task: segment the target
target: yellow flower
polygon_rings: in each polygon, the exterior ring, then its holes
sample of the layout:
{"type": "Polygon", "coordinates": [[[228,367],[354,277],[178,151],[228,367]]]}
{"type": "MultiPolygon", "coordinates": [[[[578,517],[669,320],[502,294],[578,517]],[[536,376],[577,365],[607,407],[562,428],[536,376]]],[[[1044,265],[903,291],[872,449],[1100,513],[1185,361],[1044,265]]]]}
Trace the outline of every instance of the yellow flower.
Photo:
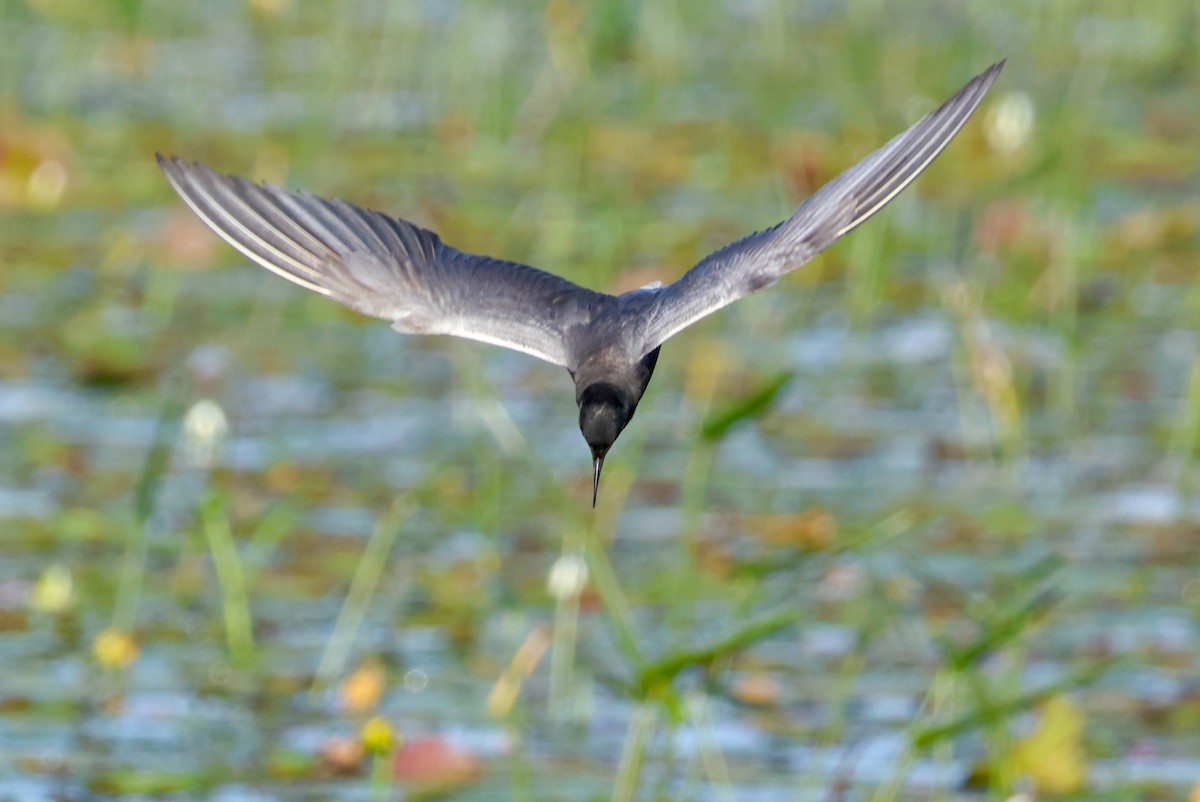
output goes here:
{"type": "Polygon", "coordinates": [[[361,737],[364,748],[373,754],[382,755],[390,754],[395,745],[396,738],[390,725],[384,718],[377,716],[367,721],[361,730],[361,737]]]}
{"type": "Polygon", "coordinates": [[[74,598],[72,576],[70,570],[59,562],[51,565],[42,573],[33,589],[29,602],[33,608],[40,611],[55,614],[64,612],[72,605],[74,598]]]}
{"type": "Polygon", "coordinates": [[[125,668],[138,658],[140,649],[131,634],[115,628],[111,627],[98,634],[93,643],[93,653],[100,664],[106,668],[125,668]]]}

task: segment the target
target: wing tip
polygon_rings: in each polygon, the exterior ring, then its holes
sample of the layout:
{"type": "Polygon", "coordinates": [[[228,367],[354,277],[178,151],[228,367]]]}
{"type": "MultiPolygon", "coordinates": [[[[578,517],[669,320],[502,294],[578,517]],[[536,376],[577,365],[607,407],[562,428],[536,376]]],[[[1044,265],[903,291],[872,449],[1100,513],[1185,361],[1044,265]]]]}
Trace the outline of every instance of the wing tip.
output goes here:
{"type": "Polygon", "coordinates": [[[168,156],[159,151],[155,151],[155,159],[159,168],[171,183],[174,185],[181,171],[180,159],[175,155],[168,156]]]}
{"type": "Polygon", "coordinates": [[[952,96],[906,131],[901,136],[909,133],[922,125],[935,119],[959,117],[959,121],[950,136],[946,138],[947,143],[957,133],[958,129],[971,116],[987,94],[1007,63],[1007,56],[997,61],[968,81],[952,96]]]}
{"type": "Polygon", "coordinates": [[[159,167],[168,177],[201,174],[207,174],[220,177],[218,173],[203,163],[195,160],[188,160],[176,155],[166,155],[159,151],[155,151],[155,159],[159,167]]]}
{"type": "Polygon", "coordinates": [[[1008,56],[1005,56],[990,66],[982,73],[977,78],[983,86],[983,91],[986,92],[1002,71],[1006,65],[1008,56]]]}
{"type": "Polygon", "coordinates": [[[210,180],[223,178],[202,162],[186,160],[176,155],[166,155],[159,151],[155,151],[155,157],[156,163],[174,189],[182,195],[187,192],[186,185],[193,185],[206,179],[210,180]]]}

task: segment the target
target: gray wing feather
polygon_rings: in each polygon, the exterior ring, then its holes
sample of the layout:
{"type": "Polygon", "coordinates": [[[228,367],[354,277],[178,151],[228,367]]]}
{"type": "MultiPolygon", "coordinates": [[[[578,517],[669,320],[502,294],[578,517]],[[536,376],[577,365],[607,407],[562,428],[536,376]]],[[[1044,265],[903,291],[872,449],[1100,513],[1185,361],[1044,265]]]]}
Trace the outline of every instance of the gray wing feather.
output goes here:
{"type": "Polygon", "coordinates": [[[324,199],[302,192],[295,193],[216,173],[204,165],[158,155],[158,162],[174,189],[208,226],[251,260],[293,282],[368,315],[392,321],[393,327],[404,333],[453,335],[504,346],[570,368],[569,330],[586,324],[607,296],[580,287],[567,280],[521,264],[461,252],[443,243],[436,234],[405,221],[341,201],[324,199]]]}
{"type": "Polygon", "coordinates": [[[640,305],[647,315],[641,351],[645,354],[692,323],[753,292],[772,285],[783,275],[801,266],[879,210],[920,174],[951,140],[974,111],[1005,64],[1002,60],[969,82],[947,102],[807,198],[790,218],[772,227],[750,235],[710,254],[675,282],[660,291],[652,304],[640,305]]]}

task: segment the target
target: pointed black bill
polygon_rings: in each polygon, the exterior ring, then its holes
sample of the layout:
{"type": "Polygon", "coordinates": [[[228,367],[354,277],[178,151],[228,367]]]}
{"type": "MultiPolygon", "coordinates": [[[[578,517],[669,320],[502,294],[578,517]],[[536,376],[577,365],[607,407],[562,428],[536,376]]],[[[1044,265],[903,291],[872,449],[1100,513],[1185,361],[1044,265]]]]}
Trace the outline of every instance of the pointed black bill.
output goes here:
{"type": "Polygon", "coordinates": [[[597,506],[596,505],[598,494],[598,489],[604,458],[603,456],[594,456],[594,478],[593,501],[593,507],[597,506]]]}

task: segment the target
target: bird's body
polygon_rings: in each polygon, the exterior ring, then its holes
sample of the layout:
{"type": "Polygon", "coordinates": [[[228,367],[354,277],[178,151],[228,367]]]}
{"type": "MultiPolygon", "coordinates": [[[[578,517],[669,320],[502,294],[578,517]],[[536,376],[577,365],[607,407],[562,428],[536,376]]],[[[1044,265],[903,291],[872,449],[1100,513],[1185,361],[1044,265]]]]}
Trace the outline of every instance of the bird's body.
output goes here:
{"type": "Polygon", "coordinates": [[[507,347],[567,368],[575,383],[581,430],[594,456],[594,501],[604,457],[635,412],[654,371],[662,343],[683,328],[742,297],[765,288],[809,260],[882,207],[922,172],[968,119],[1004,65],[1001,61],[968,83],[950,100],[809,197],[789,219],[715,251],[670,285],[655,284],[616,296],[583,288],[563,278],[521,264],[465,253],[443,243],[438,235],[406,221],[346,203],[221,175],[199,164],[159,156],[159,163],[175,190],[209,226],[248,257],[293,282],[371,316],[387,319],[399,333],[455,335],[507,347]]]}

